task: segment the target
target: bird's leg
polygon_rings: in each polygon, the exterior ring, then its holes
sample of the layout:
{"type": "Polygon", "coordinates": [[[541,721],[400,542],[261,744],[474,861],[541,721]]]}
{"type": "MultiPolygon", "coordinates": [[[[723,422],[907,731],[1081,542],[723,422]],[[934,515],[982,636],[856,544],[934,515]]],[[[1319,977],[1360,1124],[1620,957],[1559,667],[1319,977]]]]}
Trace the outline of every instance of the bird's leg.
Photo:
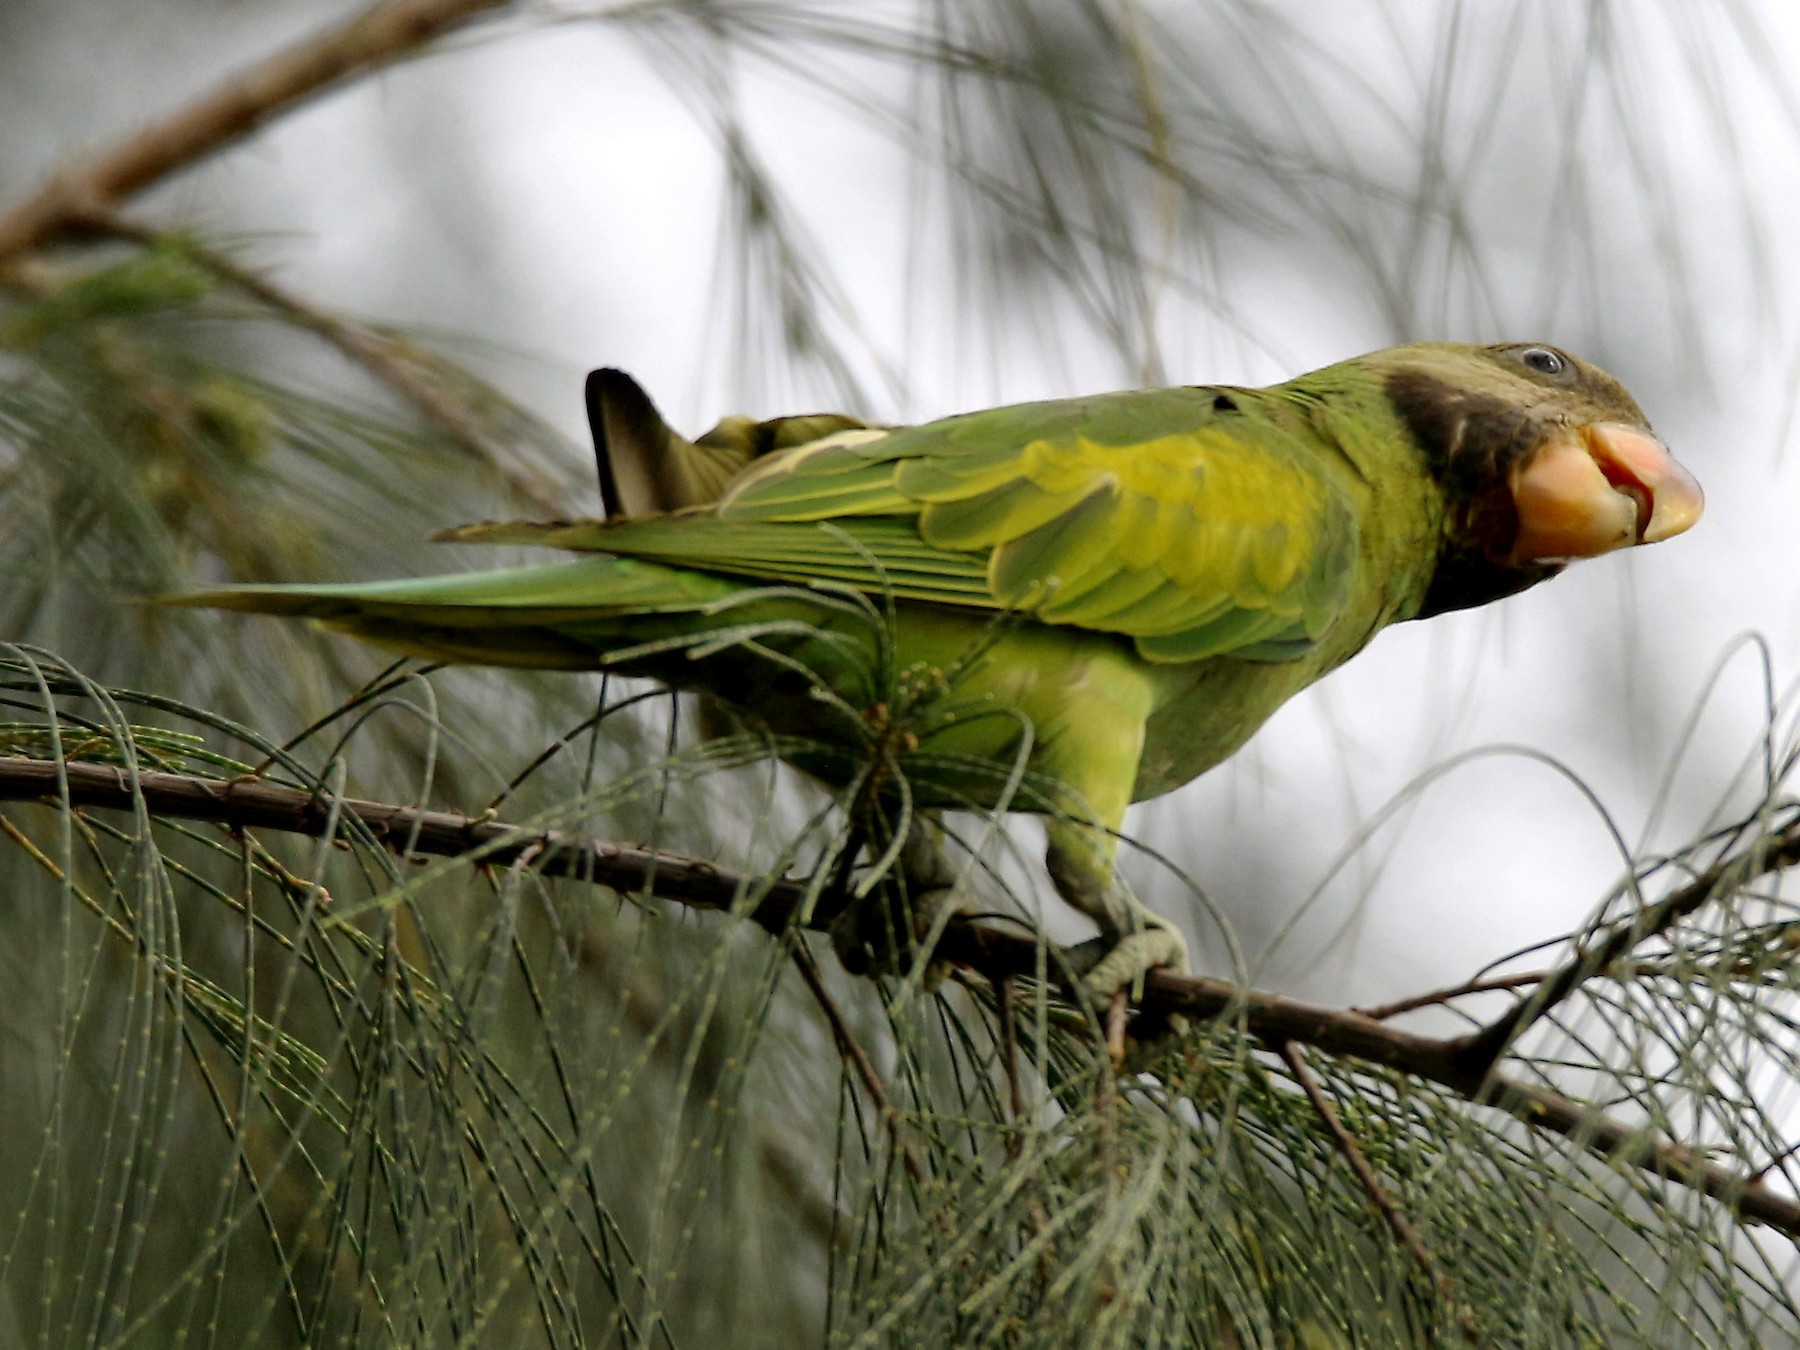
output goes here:
{"type": "MultiPolygon", "coordinates": [[[[1047,868],[1061,898],[1094,920],[1101,934],[1088,950],[1098,954],[1083,974],[1085,986],[1102,1006],[1121,990],[1130,988],[1148,969],[1160,965],[1186,969],[1186,944],[1174,924],[1140,904],[1121,880],[1116,869],[1117,830],[1130,803],[1155,692],[1137,667],[1122,661],[1105,664],[1098,657],[1090,676],[1073,686],[1070,704],[1038,719],[1039,766],[1075,794],[1066,812],[1047,821],[1047,868]]],[[[1090,952],[1078,950],[1075,957],[1078,966],[1090,952]]]]}
{"type": "MultiPolygon", "coordinates": [[[[1185,971],[1189,962],[1185,941],[1173,923],[1136,900],[1117,873],[1115,862],[1116,840],[1105,830],[1066,818],[1053,820],[1048,827],[1047,868],[1058,893],[1069,903],[1095,920],[1101,936],[1090,945],[1095,962],[1082,973],[1083,984],[1101,1004],[1139,980],[1146,971],[1159,965],[1185,971]]],[[[1077,964],[1085,953],[1077,948],[1077,964]]]]}
{"type": "MultiPolygon", "coordinates": [[[[941,827],[933,820],[915,815],[897,860],[896,876],[863,903],[851,905],[831,926],[832,941],[847,969],[878,974],[890,973],[907,968],[915,957],[914,948],[934,942],[947,909],[954,910],[957,874],[941,843],[941,827]]],[[[926,985],[932,989],[945,974],[935,963],[927,970],[926,985]]]]}

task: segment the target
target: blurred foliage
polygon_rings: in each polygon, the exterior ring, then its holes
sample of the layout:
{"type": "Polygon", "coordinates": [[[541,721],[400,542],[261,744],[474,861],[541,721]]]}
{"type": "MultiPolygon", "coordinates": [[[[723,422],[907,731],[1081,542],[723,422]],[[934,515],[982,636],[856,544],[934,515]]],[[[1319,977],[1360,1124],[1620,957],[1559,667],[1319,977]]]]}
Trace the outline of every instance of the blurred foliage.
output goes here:
{"type": "MultiPolygon", "coordinates": [[[[172,236],[66,263],[29,261],[13,267],[0,303],[0,492],[11,524],[0,542],[0,564],[10,581],[0,599],[0,626],[11,635],[41,637],[97,668],[144,685],[196,693],[225,709],[279,718],[321,712],[380,668],[365,657],[289,634],[228,631],[211,618],[165,611],[140,602],[203,578],[349,577],[388,568],[445,523],[492,500],[505,483],[494,467],[448,445],[445,437],[374,403],[356,404],[323,379],[312,392],[274,377],[284,360],[305,360],[305,325],[243,290],[209,264],[210,254],[182,236],[172,236]]],[[[493,395],[483,412],[496,443],[568,474],[574,458],[535,422],[493,395]]],[[[415,359],[428,370],[452,368],[420,350],[415,359]]]]}
{"type": "MultiPolygon", "coordinates": [[[[891,1101],[883,1110],[793,974],[792,938],[464,859],[409,867],[346,823],[336,846],[154,818],[11,804],[0,810],[8,1128],[0,1133],[0,1340],[10,1344],[1352,1345],[1775,1345],[1799,1336],[1792,1244],[1696,1198],[1402,1076],[1311,1053],[1306,1061],[1436,1263],[1430,1276],[1382,1221],[1288,1064],[1223,1017],[1117,1083],[1087,1022],[1039,990],[1022,989],[1014,1060],[992,992],[973,980],[942,995],[826,977],[891,1101]]],[[[909,364],[855,312],[841,273],[869,262],[811,226],[745,91],[773,73],[838,118],[874,127],[910,156],[912,318],[940,363],[1025,352],[1081,370],[1080,385],[1187,378],[1196,356],[1280,342],[1246,306],[1253,280],[1286,277],[1336,329],[1387,338],[1551,334],[1603,360],[1622,347],[1669,371],[1719,331],[1762,331],[1697,321],[1710,293],[1674,206],[1707,164],[1730,188],[1753,95],[1793,125],[1785,80],[1749,7],[1548,3],[1321,6],[1256,2],[642,0],[519,5],[519,26],[596,25],[631,40],[715,139],[726,192],[710,313],[718,390],[904,404],[909,364]]],[[[0,267],[0,636],[20,642],[0,664],[0,752],[230,777],[253,768],[320,792],[433,802],[690,850],[760,879],[803,864],[823,876],[848,837],[846,807],[684,736],[672,702],[603,681],[412,670],[304,630],[137,602],[196,581],[359,578],[456,567],[472,555],[421,545],[446,523],[591,501],[586,458],[473,371],[482,358],[282,291],[266,269],[291,243],[145,227],[133,215],[0,267]]],[[[1792,912],[1777,888],[1742,885],[1587,983],[1510,1065],[1793,1189],[1792,912]]],[[[1605,913],[1628,913],[1642,886],[1754,843],[1787,804],[1791,754],[1771,715],[1758,814],[1634,871],[1605,913]]],[[[1741,178],[1709,223],[1752,284],[1769,254],[1741,178]]],[[[223,6],[168,3],[171,31],[192,31],[223,6]]],[[[0,15],[16,36],[56,7],[0,15]]]]}

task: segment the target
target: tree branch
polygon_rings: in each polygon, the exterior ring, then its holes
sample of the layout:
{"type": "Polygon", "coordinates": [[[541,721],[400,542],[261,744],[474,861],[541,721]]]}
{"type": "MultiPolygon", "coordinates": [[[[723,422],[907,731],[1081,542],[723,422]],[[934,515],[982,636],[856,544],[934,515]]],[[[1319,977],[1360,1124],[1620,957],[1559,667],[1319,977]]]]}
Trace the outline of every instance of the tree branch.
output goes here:
{"type": "Polygon", "coordinates": [[[275,118],[349,80],[397,62],[434,39],[509,0],[382,0],[341,26],[291,46],[234,77],[180,111],[85,162],[66,167],[30,197],[0,217],[0,261],[83,230],[90,220],[107,215],[122,201],[171,174],[240,141],[275,118]]]}
{"type": "MultiPolygon", "coordinates": [[[[1486,1033],[1443,1039],[1409,1033],[1353,1011],[1313,1004],[1204,977],[1152,970],[1145,979],[1144,1010],[1206,1019],[1229,1015],[1270,1047],[1295,1042],[1413,1075],[1543,1130],[1561,1135],[1612,1163],[1630,1165],[1718,1200],[1745,1222],[1764,1224],[1800,1241],[1800,1202],[1709,1159],[1702,1151],[1658,1138],[1654,1130],[1626,1125],[1549,1089],[1517,1081],[1476,1063],[1469,1050],[1486,1033]]],[[[337,800],[336,816],[353,818],[386,846],[420,855],[473,855],[495,866],[527,856],[533,868],[701,908],[738,909],[752,884],[699,860],[475,817],[355,800],[337,800]]],[[[236,828],[265,828],[320,837],[330,828],[334,803],[314,794],[253,779],[220,780],[156,771],[130,772],[107,764],[0,758],[0,798],[126,810],[223,823],[236,828]]],[[[994,925],[955,919],[946,928],[934,956],[976,969],[991,980],[1034,976],[1039,966],[1038,940],[994,925]]],[[[745,915],[773,933],[786,933],[800,913],[807,889],[799,880],[780,878],[757,884],[761,895],[745,915]]],[[[1755,856],[1766,871],[1800,861],[1800,822],[1793,823],[1755,856]]],[[[1709,894],[1720,878],[1709,873],[1657,905],[1697,907],[1696,887],[1709,894]]]]}
{"type": "MultiPolygon", "coordinates": [[[[0,757],[0,800],[61,800],[66,780],[68,805],[133,810],[140,799],[151,814],[219,822],[238,828],[264,828],[316,837],[326,834],[333,812],[356,819],[380,841],[397,852],[410,842],[413,855],[452,857],[479,851],[481,862],[507,867],[529,853],[531,867],[551,875],[572,876],[630,893],[649,892],[700,908],[729,909],[738,901],[743,881],[704,862],[643,848],[585,840],[561,831],[532,829],[483,818],[349,799],[333,799],[251,778],[224,780],[155,771],[130,772],[112,765],[0,757]]],[[[751,917],[771,931],[785,931],[806,893],[799,881],[777,880],[751,917]]]]}
{"type": "Polygon", "coordinates": [[[1549,978],[1549,971],[1539,970],[1504,976],[1475,979],[1453,986],[1408,997],[1379,1005],[1357,1007],[1355,1011],[1375,1020],[1385,1021],[1399,1015],[1427,1007],[1444,1005],[1475,994],[1491,992],[1513,992],[1528,985],[1537,985],[1549,978]]]}
{"type": "Polygon", "coordinates": [[[1568,999],[1589,978],[1603,971],[1647,939],[1660,934],[1709,901],[1720,890],[1800,863],[1800,820],[1794,820],[1783,831],[1766,837],[1764,845],[1750,852],[1725,857],[1668,896],[1616,923],[1598,941],[1582,946],[1568,962],[1547,976],[1533,993],[1486,1026],[1462,1040],[1460,1052],[1466,1073],[1486,1073],[1524,1031],[1568,999]]]}

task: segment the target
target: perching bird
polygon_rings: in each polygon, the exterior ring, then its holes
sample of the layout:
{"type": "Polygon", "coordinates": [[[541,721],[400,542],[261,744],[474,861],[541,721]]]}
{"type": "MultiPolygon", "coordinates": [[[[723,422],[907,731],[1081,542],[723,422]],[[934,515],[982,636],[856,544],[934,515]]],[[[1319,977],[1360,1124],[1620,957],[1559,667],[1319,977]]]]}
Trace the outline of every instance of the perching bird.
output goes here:
{"type": "Polygon", "coordinates": [[[1132,897],[1115,872],[1115,838],[1128,804],[1179,787],[1235,752],[1283,702],[1358,652],[1385,625],[1500,600],[1554,575],[1568,562],[1684,532],[1702,513],[1700,487],[1669,455],[1628,393],[1607,374],[1549,346],[1423,344],[1371,353],[1265,389],[1207,386],[1115,393],[996,408],[908,428],[872,427],[836,414],[763,423],[731,418],[696,443],[675,436],[626,376],[600,371],[589,383],[609,520],[466,526],[452,538],[538,544],[599,556],[547,566],[374,584],[241,587],[182,597],[180,602],[309,618],[429,658],[508,666],[620,670],[704,693],[750,723],[808,743],[782,753],[826,782],[851,784],[879,742],[917,807],[999,805],[1048,813],[1048,870],[1060,895],[1099,924],[1104,952],[1086,979],[1104,997],[1153,966],[1186,964],[1179,932],[1132,897]]]}

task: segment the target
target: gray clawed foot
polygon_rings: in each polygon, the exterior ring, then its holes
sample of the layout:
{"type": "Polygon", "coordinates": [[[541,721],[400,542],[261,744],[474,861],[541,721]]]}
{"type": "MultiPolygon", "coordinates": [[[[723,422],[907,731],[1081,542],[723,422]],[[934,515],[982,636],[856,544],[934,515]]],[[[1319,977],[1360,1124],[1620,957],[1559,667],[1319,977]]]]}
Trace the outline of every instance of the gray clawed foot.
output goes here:
{"type": "Polygon", "coordinates": [[[1135,994],[1141,992],[1141,977],[1150,969],[1161,966],[1184,972],[1189,967],[1185,941],[1177,929],[1167,920],[1146,913],[1143,917],[1143,927],[1120,937],[1104,951],[1082,977],[1083,986],[1097,1002],[1104,1003],[1121,989],[1129,989],[1135,994]]]}
{"type": "MultiPolygon", "coordinates": [[[[1069,948],[1064,957],[1098,1008],[1107,1009],[1121,992],[1128,992],[1134,997],[1141,995],[1142,978],[1151,968],[1162,967],[1184,972],[1188,967],[1187,945],[1178,930],[1168,921],[1143,909],[1139,912],[1142,927],[1115,940],[1102,936],[1069,948]]],[[[1178,1014],[1145,1013],[1134,1019],[1127,1030],[1132,1041],[1143,1043],[1170,1033],[1179,1035],[1186,1030],[1186,1019],[1178,1014]]],[[[1122,1067],[1131,1067],[1128,1055],[1122,1067]]],[[[1121,1059],[1115,1046],[1115,1061],[1121,1059]]]]}

